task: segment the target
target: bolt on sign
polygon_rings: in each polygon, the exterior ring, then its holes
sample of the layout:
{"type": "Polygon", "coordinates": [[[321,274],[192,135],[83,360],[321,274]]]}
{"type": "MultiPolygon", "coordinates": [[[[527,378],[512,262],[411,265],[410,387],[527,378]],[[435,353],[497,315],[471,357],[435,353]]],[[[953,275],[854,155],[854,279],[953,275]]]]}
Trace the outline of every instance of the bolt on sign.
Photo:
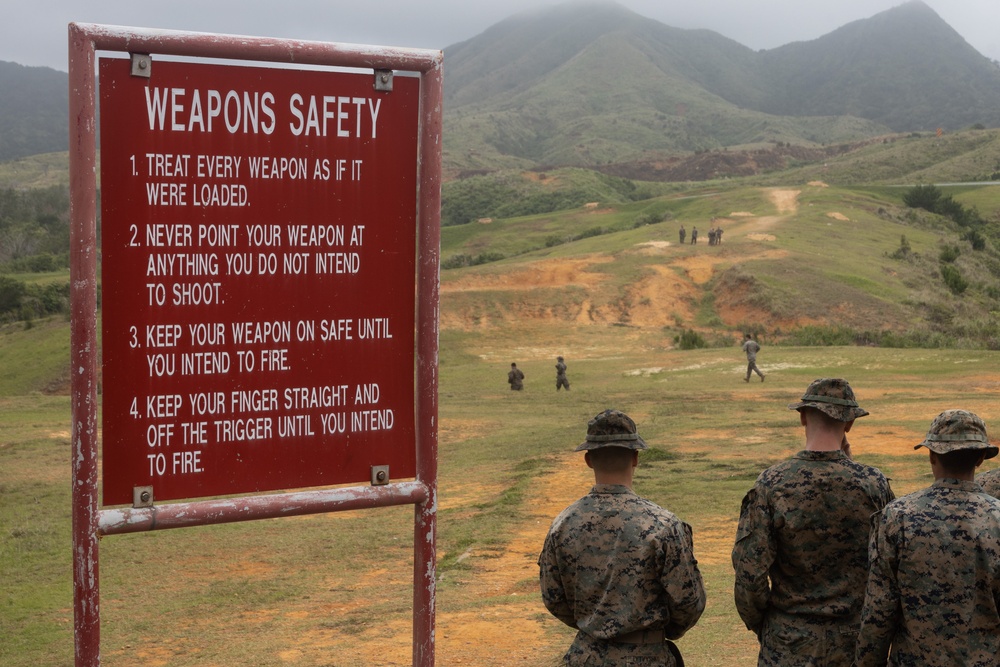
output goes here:
{"type": "Polygon", "coordinates": [[[395,75],[389,91],[373,85],[372,72],[297,70],[249,66],[142,60],[137,73],[128,59],[102,58],[99,62],[101,152],[103,420],[103,503],[108,505],[134,502],[134,488],[151,488],[156,501],[368,481],[373,466],[387,466],[392,479],[415,476],[414,413],[415,279],[419,78],[395,75]]]}

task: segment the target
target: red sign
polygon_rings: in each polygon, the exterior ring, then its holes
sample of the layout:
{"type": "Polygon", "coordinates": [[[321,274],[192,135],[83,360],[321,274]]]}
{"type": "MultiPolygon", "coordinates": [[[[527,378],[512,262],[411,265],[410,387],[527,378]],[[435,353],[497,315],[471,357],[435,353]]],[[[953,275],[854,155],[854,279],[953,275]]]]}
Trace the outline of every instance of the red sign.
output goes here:
{"type": "Polygon", "coordinates": [[[387,465],[392,480],[415,476],[414,409],[414,336],[419,78],[395,76],[391,92],[374,91],[374,74],[163,62],[152,62],[149,79],[131,75],[128,59],[100,60],[103,409],[103,503],[133,503],[133,487],[152,486],[156,501],[369,481],[371,466],[387,465]]]}

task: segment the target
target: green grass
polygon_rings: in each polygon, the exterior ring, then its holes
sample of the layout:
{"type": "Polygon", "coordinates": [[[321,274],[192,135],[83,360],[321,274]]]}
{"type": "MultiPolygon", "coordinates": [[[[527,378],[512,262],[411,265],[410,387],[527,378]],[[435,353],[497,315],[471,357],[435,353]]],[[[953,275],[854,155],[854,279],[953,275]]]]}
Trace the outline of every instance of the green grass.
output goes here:
{"type": "MultiPolygon", "coordinates": [[[[524,325],[514,331],[442,332],[441,345],[439,572],[438,614],[494,614],[535,594],[532,581],[512,582],[519,595],[469,596],[485,565],[500,557],[554,471],[552,463],[581,441],[587,419],[608,406],[633,414],[651,449],[642,456],[635,489],[690,522],[710,597],[705,617],[681,643],[692,664],[747,664],[753,653],[753,638],[741,628],[731,601],[732,574],[728,554],[741,498],[761,469],[801,447],[801,427],[787,407],[816,376],[848,376],[869,415],[851,433],[857,458],[884,468],[899,495],[928,484],[926,458],[912,449],[938,410],[959,406],[974,410],[991,425],[1000,419],[1000,353],[980,351],[765,347],[759,358],[767,383],[742,383],[743,360],[736,347],[682,352],[656,346],[657,332],[597,326],[567,330],[524,325]],[[554,354],[566,354],[573,392],[554,392],[554,354]],[[526,389],[518,394],[506,389],[504,369],[513,357],[526,372],[526,389]]],[[[180,666],[223,664],[279,665],[290,650],[306,665],[329,664],[331,653],[316,636],[338,641],[337,656],[355,655],[387,622],[408,620],[412,510],[387,509],[110,537],[101,542],[103,654],[107,666],[135,664],[136,655],[180,666]]],[[[6,384],[0,409],[0,577],[6,583],[0,613],[0,663],[14,667],[70,663],[72,654],[70,558],[68,397],[16,394],[18,385],[6,384]]],[[[568,638],[539,605],[535,613],[550,639],[525,665],[555,665],[568,638]]],[[[583,465],[571,454],[567,464],[583,465]]]]}
{"type": "MultiPolygon", "coordinates": [[[[955,407],[971,408],[991,424],[1000,423],[1000,353],[983,350],[784,346],[777,317],[802,318],[834,312],[830,325],[858,330],[894,324],[958,338],[961,326],[979,326],[989,336],[991,302],[976,287],[960,300],[948,295],[935,274],[940,240],[952,243],[955,230],[933,217],[908,216],[876,188],[801,187],[796,215],[779,214],[765,189],[698,186],[690,200],[678,192],[601,211],[578,210],[444,230],[441,253],[495,250],[514,255],[504,261],[442,273],[442,315],[463,321],[443,328],[440,340],[440,398],[439,619],[441,656],[461,649],[454,617],[497,619],[531,599],[529,617],[542,628],[544,640],[521,665],[556,665],[568,633],[541,608],[531,576],[520,575],[501,590],[482,591],[481,579],[531,521],[546,522],[532,514],[548,482],[583,460],[568,453],[582,438],[588,418],[610,406],[630,412],[652,449],[642,455],[635,489],[690,522],[710,599],[704,619],[681,643],[692,664],[751,664],[754,638],[742,628],[732,604],[731,544],[740,500],[761,469],[801,448],[801,427],[786,407],[817,376],[846,376],[870,414],[851,431],[856,457],[885,469],[899,495],[929,483],[927,459],[912,449],[939,410],[955,407]],[[627,320],[631,308],[664,309],[656,294],[644,296],[634,286],[658,273],[684,280],[701,260],[712,264],[713,276],[664,313],[667,324],[640,327],[627,320]],[[668,246],[652,253],[636,250],[646,241],[675,241],[678,224],[708,229],[712,217],[742,211],[775,218],[769,222],[733,216],[721,248],[668,246]],[[745,361],[732,335],[743,324],[761,324],[764,346],[758,361],[768,381],[743,384],[745,361]],[[579,275],[571,284],[504,286],[503,282],[545,266],[564,268],[573,260],[579,275]],[[722,307],[743,279],[754,288],[745,298],[755,322],[723,322],[722,307]],[[621,230],[547,248],[532,246],[550,234],[570,234],[594,225],[621,230]],[[714,346],[686,352],[675,349],[673,336],[694,327],[714,346]],[[555,393],[553,363],[557,354],[566,356],[573,391],[555,393]],[[644,211],[663,208],[675,217],[671,221],[634,228],[631,223],[644,211]],[[602,324],[576,324],[576,311],[585,305],[614,314],[602,324]],[[526,372],[526,390],[511,393],[504,380],[511,360],[526,372]],[[918,260],[890,260],[905,233],[918,260]],[[775,236],[770,242],[748,237],[759,230],[775,236]]],[[[401,641],[391,628],[410,623],[412,508],[404,507],[110,537],[101,541],[103,660],[110,667],[144,662],[174,665],[311,665],[348,664],[367,646],[393,647],[401,641]]],[[[69,324],[63,317],[0,327],[0,580],[5,582],[0,614],[0,665],[70,664],[73,650],[70,533],[70,462],[68,378],[69,324]]],[[[986,215],[1000,209],[1000,190],[964,191],[986,215]]],[[[955,264],[990,273],[969,250],[955,264]]]]}
{"type": "Polygon", "coordinates": [[[70,343],[69,326],[65,318],[57,316],[40,321],[0,325],[0,396],[20,396],[68,385],[69,372],[68,365],[70,343]]]}

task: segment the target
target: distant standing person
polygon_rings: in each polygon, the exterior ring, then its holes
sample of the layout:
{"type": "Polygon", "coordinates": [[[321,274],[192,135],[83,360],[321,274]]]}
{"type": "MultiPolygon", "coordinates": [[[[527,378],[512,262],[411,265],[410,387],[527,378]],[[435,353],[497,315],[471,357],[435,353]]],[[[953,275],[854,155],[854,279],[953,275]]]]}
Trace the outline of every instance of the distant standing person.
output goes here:
{"type": "Polygon", "coordinates": [[[712,228],[710,228],[708,233],[709,243],[710,246],[714,246],[716,243],[716,230],[713,226],[712,228]]]}
{"type": "Polygon", "coordinates": [[[558,356],[556,365],[555,366],[557,372],[556,377],[556,387],[557,391],[564,387],[569,391],[570,387],[566,374],[567,367],[562,356],[558,356]]]}
{"type": "Polygon", "coordinates": [[[693,226],[691,234],[691,244],[693,245],[697,243],[698,233],[697,228],[693,226]]]}
{"type": "Polygon", "coordinates": [[[686,234],[685,226],[681,225],[678,233],[679,235],[679,242],[682,246],[685,242],[686,234]]]}
{"type": "Polygon", "coordinates": [[[721,227],[717,227],[716,230],[716,245],[721,245],[723,233],[723,229],[721,227]]]}
{"type": "Polygon", "coordinates": [[[748,383],[752,372],[755,372],[760,378],[763,383],[765,376],[756,365],[756,355],[761,349],[759,345],[748,332],[745,336],[745,340],[741,348],[745,352],[747,360],[747,369],[744,381],[748,383]]]}
{"type": "Polygon", "coordinates": [[[508,373],[508,381],[511,390],[519,391],[523,389],[524,372],[517,368],[516,363],[512,362],[510,371],[508,373]]]}
{"type": "Polygon", "coordinates": [[[585,451],[585,462],[594,472],[594,483],[589,493],[561,512],[551,524],[538,560],[542,602],[554,617],[576,630],[576,635],[562,662],[569,666],[623,666],[673,667],[683,664],[677,647],[669,640],[678,639],[697,623],[706,605],[706,593],[694,553],[691,527],[669,511],[637,495],[632,488],[639,450],[648,449],[631,418],[618,410],[606,410],[588,421],[586,440],[574,451],[585,451]]]}
{"type": "Polygon", "coordinates": [[[878,516],[869,545],[869,574],[854,665],[861,667],[891,665],[994,666],[1000,664],[1000,500],[984,493],[973,475],[984,459],[998,456],[998,447],[989,443],[984,421],[966,410],[945,410],[934,419],[925,438],[916,448],[926,447],[934,480],[931,486],[891,502],[878,516]]]}

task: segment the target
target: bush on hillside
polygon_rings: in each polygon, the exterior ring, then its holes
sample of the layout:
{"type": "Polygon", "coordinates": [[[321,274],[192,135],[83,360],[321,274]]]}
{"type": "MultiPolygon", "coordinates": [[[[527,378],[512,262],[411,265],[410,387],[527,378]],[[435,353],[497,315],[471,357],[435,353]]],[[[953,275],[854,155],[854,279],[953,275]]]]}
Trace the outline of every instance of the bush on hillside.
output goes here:
{"type": "Polygon", "coordinates": [[[946,285],[953,294],[960,295],[965,292],[968,286],[968,281],[964,279],[959,269],[955,266],[951,264],[941,264],[941,271],[942,277],[946,285]]]}
{"type": "Polygon", "coordinates": [[[986,249],[986,239],[977,229],[971,229],[962,235],[961,239],[970,243],[973,250],[982,251],[986,249]]]}
{"type": "Polygon", "coordinates": [[[69,313],[70,287],[68,282],[57,282],[44,285],[28,284],[7,276],[0,276],[0,321],[32,321],[33,319],[54,314],[69,313]]]}
{"type": "Polygon", "coordinates": [[[943,195],[940,189],[933,185],[917,185],[906,192],[903,196],[903,203],[910,208],[920,208],[932,212],[936,212],[938,204],[943,195]]]}
{"type": "Polygon", "coordinates": [[[953,263],[960,256],[961,252],[957,246],[948,244],[944,246],[939,253],[939,258],[940,262],[948,264],[953,263]]]}
{"type": "Polygon", "coordinates": [[[889,254],[890,258],[898,260],[905,260],[909,261],[914,255],[911,245],[905,235],[901,235],[900,245],[893,253],[889,254]]]}

